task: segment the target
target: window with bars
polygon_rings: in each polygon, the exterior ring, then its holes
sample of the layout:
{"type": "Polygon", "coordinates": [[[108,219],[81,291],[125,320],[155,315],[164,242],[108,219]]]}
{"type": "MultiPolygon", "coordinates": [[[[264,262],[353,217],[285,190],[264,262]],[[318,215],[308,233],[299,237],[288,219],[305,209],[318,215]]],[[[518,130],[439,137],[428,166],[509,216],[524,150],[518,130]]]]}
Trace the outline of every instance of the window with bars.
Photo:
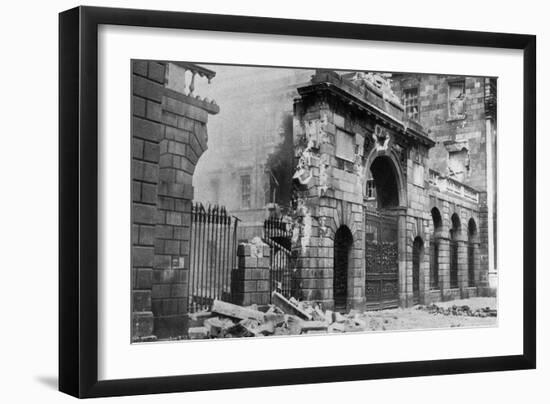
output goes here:
{"type": "Polygon", "coordinates": [[[405,111],[407,118],[413,120],[418,121],[419,117],[418,88],[410,88],[403,91],[403,103],[405,111]]]}
{"type": "Polygon", "coordinates": [[[241,207],[244,208],[250,208],[251,204],[251,180],[250,175],[246,174],[247,175],[243,175],[240,177],[241,185],[241,207]]]}
{"type": "Polygon", "coordinates": [[[465,110],[464,106],[465,96],[465,83],[463,79],[459,81],[454,81],[449,83],[448,92],[448,109],[449,119],[463,119],[465,116],[465,110]]]}
{"type": "Polygon", "coordinates": [[[366,198],[369,199],[375,199],[376,197],[376,188],[374,179],[367,180],[366,198]]]}

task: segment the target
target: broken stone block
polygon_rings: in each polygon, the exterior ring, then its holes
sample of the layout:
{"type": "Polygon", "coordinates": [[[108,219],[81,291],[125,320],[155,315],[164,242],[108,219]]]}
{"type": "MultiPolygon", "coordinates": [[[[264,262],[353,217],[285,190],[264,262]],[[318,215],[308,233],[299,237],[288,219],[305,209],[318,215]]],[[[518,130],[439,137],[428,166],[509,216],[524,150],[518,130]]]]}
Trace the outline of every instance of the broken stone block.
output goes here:
{"type": "Polygon", "coordinates": [[[275,330],[275,325],[271,322],[266,322],[255,329],[254,332],[257,336],[261,335],[265,336],[274,334],[275,330]]]}
{"type": "Polygon", "coordinates": [[[259,311],[246,308],[236,305],[218,300],[214,300],[211,311],[217,314],[241,320],[246,319],[254,319],[260,322],[264,321],[265,317],[264,313],[259,311]]]}
{"type": "Polygon", "coordinates": [[[326,320],[329,324],[333,323],[333,311],[329,310],[326,310],[324,315],[326,320]]]}
{"type": "Polygon", "coordinates": [[[301,328],[302,332],[319,331],[327,332],[328,326],[325,321],[301,321],[301,328]]]}
{"type": "Polygon", "coordinates": [[[232,326],[233,326],[233,322],[228,319],[221,319],[217,317],[212,317],[204,321],[204,326],[208,331],[210,337],[215,338],[223,338],[226,330],[232,326]]]}
{"type": "Polygon", "coordinates": [[[294,315],[306,320],[311,320],[312,316],[301,309],[293,302],[297,302],[295,298],[287,299],[279,293],[274,291],[272,295],[272,302],[286,314],[294,315]]]}
{"type": "Polygon", "coordinates": [[[341,332],[341,333],[345,332],[345,327],[343,323],[333,323],[328,327],[328,331],[329,333],[336,332],[341,332]]]}
{"type": "Polygon", "coordinates": [[[302,322],[300,318],[296,316],[292,315],[286,315],[286,325],[289,331],[289,334],[293,335],[297,335],[301,334],[302,330],[301,324],[302,322]]]}
{"type": "Polygon", "coordinates": [[[265,319],[266,323],[273,323],[276,327],[280,326],[285,323],[285,314],[275,313],[274,312],[270,313],[269,312],[265,314],[265,319]]]}
{"type": "Polygon", "coordinates": [[[340,323],[342,323],[346,321],[346,317],[342,315],[342,314],[338,312],[334,312],[333,315],[333,322],[340,323]]]}
{"type": "Polygon", "coordinates": [[[188,329],[188,335],[189,339],[204,339],[208,338],[209,334],[208,333],[208,329],[205,327],[192,327],[188,329]]]}
{"type": "Polygon", "coordinates": [[[239,322],[235,324],[226,330],[226,334],[231,336],[232,337],[252,337],[256,335],[244,325],[239,322]]]}

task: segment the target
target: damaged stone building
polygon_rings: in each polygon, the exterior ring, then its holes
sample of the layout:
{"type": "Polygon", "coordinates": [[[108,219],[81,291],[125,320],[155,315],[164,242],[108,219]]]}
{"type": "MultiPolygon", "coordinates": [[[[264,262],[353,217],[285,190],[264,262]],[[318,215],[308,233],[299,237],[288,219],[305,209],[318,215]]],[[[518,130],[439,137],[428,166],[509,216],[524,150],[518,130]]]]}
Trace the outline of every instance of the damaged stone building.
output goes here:
{"type": "MultiPolygon", "coordinates": [[[[133,337],[155,335],[161,338],[180,334],[194,298],[190,288],[196,263],[193,200],[222,206],[235,220],[235,238],[228,245],[235,255],[215,262],[229,263],[231,289],[222,285],[216,298],[229,298],[241,304],[268,304],[271,291],[286,282],[284,277],[274,282],[275,256],[287,254],[288,294],[300,300],[315,301],[332,310],[379,309],[492,294],[490,279],[494,274],[495,191],[494,156],[496,134],[496,80],[491,78],[403,74],[384,74],[298,69],[271,69],[137,61],[133,63],[133,275],[133,337]],[[266,233],[266,222],[281,223],[280,233],[288,243],[266,233]],[[267,242],[259,255],[246,246],[255,237],[267,242]],[[203,83],[197,93],[199,79],[215,81],[210,87],[203,83]]],[[[225,221],[216,210],[216,226],[225,221]]],[[[220,242],[210,243],[210,250],[217,251],[220,242]]]]}

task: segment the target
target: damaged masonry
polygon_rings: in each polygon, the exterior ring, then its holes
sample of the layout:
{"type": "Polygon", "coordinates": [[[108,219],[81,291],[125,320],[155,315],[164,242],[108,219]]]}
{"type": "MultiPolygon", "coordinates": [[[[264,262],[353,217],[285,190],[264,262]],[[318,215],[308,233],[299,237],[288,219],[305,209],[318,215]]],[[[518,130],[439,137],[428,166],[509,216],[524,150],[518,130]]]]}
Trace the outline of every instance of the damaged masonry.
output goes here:
{"type": "Polygon", "coordinates": [[[135,342],[163,339],[189,339],[268,336],[404,329],[494,325],[496,317],[495,206],[496,78],[227,66],[210,66],[179,62],[133,61],[132,156],[132,337],[135,342]]]}

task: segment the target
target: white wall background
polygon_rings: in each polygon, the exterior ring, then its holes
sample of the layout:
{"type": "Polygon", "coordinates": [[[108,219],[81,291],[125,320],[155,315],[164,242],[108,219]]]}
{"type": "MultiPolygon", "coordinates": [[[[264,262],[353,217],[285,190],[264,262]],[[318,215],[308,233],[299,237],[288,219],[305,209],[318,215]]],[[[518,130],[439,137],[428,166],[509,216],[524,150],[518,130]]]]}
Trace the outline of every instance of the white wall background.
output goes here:
{"type": "MultiPolygon", "coordinates": [[[[2,146],[0,150],[1,267],[0,361],[1,377],[0,400],[4,402],[36,402],[47,403],[68,402],[71,398],[56,391],[57,379],[57,137],[57,12],[77,6],[78,2],[61,0],[53,4],[38,1],[6,2],[2,8],[3,21],[0,27],[2,46],[0,101],[2,146]]],[[[332,2],[283,0],[264,2],[249,0],[190,2],[161,0],[153,1],[106,1],[89,1],[89,5],[142,8],[311,19],[382,24],[528,33],[538,35],[538,207],[538,248],[541,252],[550,240],[543,227],[549,224],[548,213],[541,208],[550,202],[545,177],[550,167],[550,159],[544,159],[543,150],[550,150],[548,121],[543,120],[550,104],[544,93],[549,90],[550,52],[550,30],[544,3],[531,0],[507,3],[464,0],[449,7],[440,1],[417,1],[395,0],[387,5],[382,2],[342,0],[332,2]]],[[[254,402],[269,403],[311,401],[318,403],[376,400],[433,403],[493,402],[544,401],[547,391],[545,384],[550,376],[550,322],[543,308],[550,307],[548,264],[548,259],[539,252],[538,257],[538,325],[538,369],[533,371],[508,372],[268,388],[149,396],[109,399],[116,402],[149,403],[156,402],[223,403],[254,402]]]]}

